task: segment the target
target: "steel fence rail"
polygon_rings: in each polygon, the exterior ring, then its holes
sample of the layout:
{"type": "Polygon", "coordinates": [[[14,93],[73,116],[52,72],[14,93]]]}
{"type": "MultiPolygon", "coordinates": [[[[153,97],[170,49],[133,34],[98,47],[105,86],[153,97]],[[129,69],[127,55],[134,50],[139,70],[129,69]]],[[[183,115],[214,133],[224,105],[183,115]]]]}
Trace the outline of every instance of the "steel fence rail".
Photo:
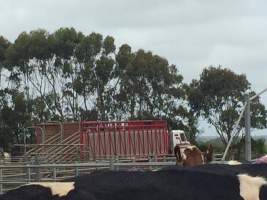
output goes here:
{"type": "MultiPolygon", "coordinates": [[[[80,163],[68,164],[70,163],[62,164],[41,164],[37,165],[35,164],[17,165],[0,165],[0,169],[23,168],[49,168],[54,167],[58,168],[69,167],[106,167],[110,165],[110,163],[106,162],[102,162],[104,163],[80,163]]],[[[167,162],[139,162],[121,163],[113,163],[114,166],[155,166],[166,166],[173,165],[176,163],[174,162],[169,161],[167,162]]]]}
{"type": "Polygon", "coordinates": [[[149,162],[137,162],[134,160],[130,162],[121,162],[117,159],[113,159],[108,162],[98,162],[82,163],[50,164],[6,164],[8,165],[0,164],[0,193],[4,192],[19,186],[23,184],[36,182],[49,181],[58,181],[79,176],[79,175],[91,173],[92,171],[104,169],[114,170],[116,171],[120,169],[127,169],[135,167],[139,167],[143,169],[152,170],[153,168],[167,166],[172,166],[176,164],[176,162],[170,161],[165,161],[159,162],[153,161],[149,158],[149,162]],[[19,176],[15,176],[15,171],[20,169],[19,173],[16,174],[19,176]],[[5,170],[9,170],[9,174],[6,175],[4,174],[5,170]],[[12,173],[14,170],[14,177],[10,176],[10,172],[12,173]],[[22,170],[25,173],[21,173],[22,170]]]}

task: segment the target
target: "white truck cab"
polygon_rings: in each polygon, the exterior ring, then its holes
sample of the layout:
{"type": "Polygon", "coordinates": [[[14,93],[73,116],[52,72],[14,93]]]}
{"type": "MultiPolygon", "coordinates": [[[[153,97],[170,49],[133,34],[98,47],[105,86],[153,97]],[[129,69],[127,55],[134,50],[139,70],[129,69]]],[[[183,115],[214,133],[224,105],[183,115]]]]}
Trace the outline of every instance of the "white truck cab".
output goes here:
{"type": "Polygon", "coordinates": [[[190,145],[190,143],[187,139],[185,134],[183,130],[172,130],[171,133],[171,138],[170,136],[172,148],[172,149],[176,148],[174,147],[178,145],[181,146],[185,146],[190,145]]]}

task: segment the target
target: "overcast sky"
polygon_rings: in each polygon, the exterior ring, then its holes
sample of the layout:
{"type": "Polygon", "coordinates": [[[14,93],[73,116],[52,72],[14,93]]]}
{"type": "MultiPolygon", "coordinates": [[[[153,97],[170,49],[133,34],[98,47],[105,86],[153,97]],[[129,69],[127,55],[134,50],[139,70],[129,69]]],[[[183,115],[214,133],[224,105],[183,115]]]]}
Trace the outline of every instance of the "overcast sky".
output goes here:
{"type": "MultiPolygon", "coordinates": [[[[267,0],[262,0],[0,0],[0,34],[12,41],[17,37],[20,32],[43,28],[51,32],[61,27],[72,27],[87,34],[93,31],[106,35],[111,35],[115,38],[117,45],[124,43],[130,44],[135,50],[141,48],[151,51],[168,59],[170,63],[175,64],[183,75],[186,82],[198,77],[203,68],[210,65],[221,65],[232,69],[237,73],[245,73],[255,90],[259,91],[267,87],[267,0]]],[[[267,93],[262,98],[267,107],[267,93]]]]}

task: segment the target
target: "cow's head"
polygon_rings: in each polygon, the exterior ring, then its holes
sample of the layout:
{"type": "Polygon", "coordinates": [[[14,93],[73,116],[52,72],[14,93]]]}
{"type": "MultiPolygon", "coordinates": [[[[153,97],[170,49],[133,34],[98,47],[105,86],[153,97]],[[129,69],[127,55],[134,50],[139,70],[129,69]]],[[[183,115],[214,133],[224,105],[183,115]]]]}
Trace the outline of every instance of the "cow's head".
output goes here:
{"type": "Polygon", "coordinates": [[[194,166],[204,164],[204,158],[201,151],[195,146],[191,146],[187,147],[184,151],[185,159],[183,162],[183,166],[194,166]]]}

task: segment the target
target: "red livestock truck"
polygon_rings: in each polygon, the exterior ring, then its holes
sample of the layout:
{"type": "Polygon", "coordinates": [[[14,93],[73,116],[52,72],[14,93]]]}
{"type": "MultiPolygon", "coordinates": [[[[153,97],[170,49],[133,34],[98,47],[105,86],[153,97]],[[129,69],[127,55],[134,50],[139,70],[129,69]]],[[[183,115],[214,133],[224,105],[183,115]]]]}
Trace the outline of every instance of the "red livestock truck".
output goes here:
{"type": "Polygon", "coordinates": [[[179,130],[174,130],[170,132],[168,129],[166,121],[158,120],[143,120],[139,121],[110,122],[97,121],[93,122],[88,121],[82,122],[81,126],[82,128],[80,134],[80,143],[85,145],[81,147],[82,157],[108,157],[115,156],[128,158],[129,157],[134,157],[139,158],[146,157],[149,155],[163,156],[171,153],[177,144],[183,145],[187,145],[189,144],[183,131],[179,130]]]}
{"type": "MultiPolygon", "coordinates": [[[[173,150],[176,145],[180,145],[182,148],[190,144],[187,140],[185,134],[182,130],[168,130],[167,122],[164,120],[137,120],[133,121],[116,121],[112,122],[108,121],[83,121],[79,123],[64,123],[60,126],[57,124],[45,124],[40,125],[37,131],[41,128],[44,129],[46,139],[59,132],[62,132],[63,142],[69,140],[67,139],[79,135],[79,139],[75,142],[79,144],[79,150],[81,159],[84,160],[90,159],[109,158],[116,156],[120,158],[146,158],[151,155],[162,156],[173,154],[173,150]]],[[[38,143],[41,143],[40,137],[37,137],[38,143]]]]}

